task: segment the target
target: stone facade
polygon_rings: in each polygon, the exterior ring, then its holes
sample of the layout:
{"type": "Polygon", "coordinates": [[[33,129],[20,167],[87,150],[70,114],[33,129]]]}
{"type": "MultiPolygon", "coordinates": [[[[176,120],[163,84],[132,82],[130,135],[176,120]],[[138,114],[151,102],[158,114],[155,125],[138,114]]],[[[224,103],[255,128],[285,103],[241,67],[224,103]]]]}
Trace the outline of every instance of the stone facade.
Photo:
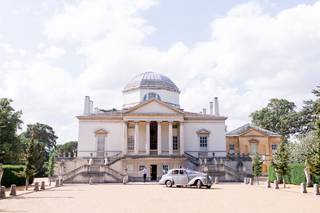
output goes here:
{"type": "Polygon", "coordinates": [[[281,139],[281,136],[276,133],[260,128],[254,126],[249,124],[247,124],[237,129],[227,133],[226,138],[226,145],[227,155],[230,157],[238,157],[238,156],[242,157],[251,156],[251,157],[257,153],[261,156],[264,161],[262,169],[263,173],[267,175],[268,167],[270,164],[273,154],[276,150],[281,139]]]}

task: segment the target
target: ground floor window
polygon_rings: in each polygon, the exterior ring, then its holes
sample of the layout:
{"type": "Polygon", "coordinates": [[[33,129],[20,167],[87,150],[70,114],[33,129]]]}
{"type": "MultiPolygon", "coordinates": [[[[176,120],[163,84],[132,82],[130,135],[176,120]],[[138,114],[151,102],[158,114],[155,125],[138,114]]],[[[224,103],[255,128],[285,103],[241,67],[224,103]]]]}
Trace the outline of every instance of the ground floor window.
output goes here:
{"type": "Polygon", "coordinates": [[[139,171],[142,171],[145,167],[145,165],[139,165],[139,171]]]}
{"type": "Polygon", "coordinates": [[[229,152],[230,154],[234,154],[235,152],[235,148],[234,144],[229,144],[229,152]]]}
{"type": "Polygon", "coordinates": [[[272,150],[272,154],[274,154],[277,150],[277,144],[272,144],[271,146],[272,150]]]}
{"type": "Polygon", "coordinates": [[[255,155],[258,151],[258,144],[256,143],[251,143],[250,146],[250,153],[251,155],[255,155]]]}
{"type": "Polygon", "coordinates": [[[169,166],[167,165],[162,165],[162,170],[164,174],[168,172],[169,168],[169,166]]]}
{"type": "Polygon", "coordinates": [[[200,136],[200,148],[203,149],[207,149],[207,136],[200,136]]]}
{"type": "Polygon", "coordinates": [[[128,147],[127,145],[128,151],[133,151],[134,149],[134,136],[129,136],[128,139],[128,145],[127,143],[128,147]]]}
{"type": "Polygon", "coordinates": [[[178,150],[178,137],[177,136],[173,136],[173,150],[178,150]]]}

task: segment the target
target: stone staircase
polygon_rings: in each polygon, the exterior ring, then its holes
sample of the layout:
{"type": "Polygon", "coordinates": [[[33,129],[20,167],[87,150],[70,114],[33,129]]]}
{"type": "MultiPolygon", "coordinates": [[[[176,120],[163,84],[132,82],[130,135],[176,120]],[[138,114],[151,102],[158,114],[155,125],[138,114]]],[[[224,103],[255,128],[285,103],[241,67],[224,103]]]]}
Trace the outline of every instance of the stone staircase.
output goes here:
{"type": "Polygon", "coordinates": [[[62,175],[64,182],[69,183],[89,183],[90,181],[94,183],[118,182],[122,182],[122,181],[125,176],[125,175],[111,168],[111,165],[115,164],[115,163],[124,158],[123,156],[119,155],[115,155],[111,157],[108,157],[107,162],[105,158],[93,158],[89,160],[89,163],[85,163],[82,165],[72,170],[67,172],[62,175]]]}
{"type": "MultiPolygon", "coordinates": [[[[245,176],[246,177],[251,177],[250,169],[248,172],[246,169],[240,168],[237,166],[241,160],[237,159],[238,160],[231,160],[224,157],[217,157],[219,158],[211,157],[203,159],[202,159],[188,153],[185,153],[185,157],[186,156],[189,163],[193,164],[193,169],[195,169],[202,172],[203,171],[207,172],[210,176],[214,177],[218,177],[220,181],[233,182],[242,182],[245,176]]],[[[250,162],[246,159],[246,163],[241,162],[242,166],[244,163],[247,167],[250,166],[250,162]]]]}

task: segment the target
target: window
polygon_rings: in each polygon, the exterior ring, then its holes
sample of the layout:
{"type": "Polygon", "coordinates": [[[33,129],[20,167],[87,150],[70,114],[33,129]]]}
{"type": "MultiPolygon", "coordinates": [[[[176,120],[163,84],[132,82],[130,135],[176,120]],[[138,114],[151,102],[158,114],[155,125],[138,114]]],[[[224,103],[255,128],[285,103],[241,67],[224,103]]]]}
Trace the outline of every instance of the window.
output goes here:
{"type": "Polygon", "coordinates": [[[152,98],[160,100],[162,99],[160,97],[157,93],[152,92],[145,94],[145,95],[143,99],[143,101],[149,100],[150,99],[154,99],[152,98]]]}
{"type": "Polygon", "coordinates": [[[180,171],[179,169],[179,174],[181,175],[186,174],[185,170],[181,169],[180,171]]]}
{"type": "Polygon", "coordinates": [[[272,150],[272,154],[274,154],[277,150],[277,144],[272,144],[271,146],[272,150]]]}
{"type": "Polygon", "coordinates": [[[146,167],[144,165],[139,165],[139,171],[141,171],[146,167]]]}
{"type": "Polygon", "coordinates": [[[250,154],[253,155],[257,153],[258,151],[258,143],[251,143],[250,146],[250,154]]]}
{"type": "Polygon", "coordinates": [[[134,135],[133,137],[132,135],[128,137],[128,147],[127,145],[128,151],[130,151],[134,150],[134,135]]]}
{"type": "Polygon", "coordinates": [[[234,154],[235,150],[235,148],[234,144],[229,144],[229,152],[232,154],[234,154]]]}
{"type": "Polygon", "coordinates": [[[174,170],[173,169],[172,174],[178,174],[179,171],[178,170],[174,170]]]}
{"type": "Polygon", "coordinates": [[[169,166],[167,165],[162,165],[162,169],[163,173],[167,173],[169,169],[169,166]]]}
{"type": "Polygon", "coordinates": [[[205,149],[207,149],[207,136],[200,136],[200,148],[205,149]]]}
{"type": "Polygon", "coordinates": [[[173,136],[173,150],[178,150],[178,137],[177,136],[173,136]]]}
{"type": "Polygon", "coordinates": [[[105,135],[97,135],[97,155],[98,157],[102,157],[104,156],[105,148],[105,135]]]}

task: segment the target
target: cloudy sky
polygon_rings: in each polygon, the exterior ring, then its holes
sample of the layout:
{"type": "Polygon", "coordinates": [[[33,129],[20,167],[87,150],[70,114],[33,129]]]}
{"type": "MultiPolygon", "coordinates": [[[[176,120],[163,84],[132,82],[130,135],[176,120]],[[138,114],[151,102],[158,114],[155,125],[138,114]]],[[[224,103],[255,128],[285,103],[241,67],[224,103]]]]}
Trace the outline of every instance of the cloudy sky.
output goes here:
{"type": "Polygon", "coordinates": [[[301,106],[302,100],[312,97],[310,91],[320,83],[320,2],[308,0],[255,1],[217,0],[116,0],[27,0],[2,0],[0,10],[0,97],[7,97],[13,99],[15,109],[22,110],[25,124],[39,122],[52,125],[59,137],[59,143],[77,139],[78,129],[76,116],[83,112],[84,95],[91,95],[95,106],[106,109],[115,107],[120,108],[122,101],[121,90],[132,77],[142,72],[149,71],[159,72],[171,78],[181,90],[181,106],[186,110],[198,112],[204,107],[208,107],[208,102],[216,96],[220,98],[221,114],[228,116],[227,125],[230,130],[249,121],[248,115],[253,111],[265,105],[271,97],[286,98],[301,106]]]}

